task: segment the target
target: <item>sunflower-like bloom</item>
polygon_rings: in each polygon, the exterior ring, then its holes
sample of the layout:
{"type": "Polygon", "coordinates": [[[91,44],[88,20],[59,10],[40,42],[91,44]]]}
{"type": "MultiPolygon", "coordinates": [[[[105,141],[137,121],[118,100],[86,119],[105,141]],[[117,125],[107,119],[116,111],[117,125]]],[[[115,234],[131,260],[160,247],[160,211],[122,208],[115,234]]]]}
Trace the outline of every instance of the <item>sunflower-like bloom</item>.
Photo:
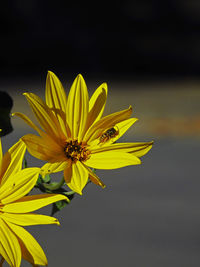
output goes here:
{"type": "Polygon", "coordinates": [[[137,119],[135,118],[130,118],[133,107],[102,117],[107,97],[107,85],[104,83],[98,87],[89,100],[87,87],[83,77],[79,74],[76,78],[73,83],[67,99],[67,97],[60,81],[54,73],[48,72],[46,83],[46,94],[45,92],[46,103],[36,95],[32,93],[24,93],[31,107],[43,130],[37,127],[28,117],[21,113],[13,113],[20,117],[34,129],[38,132],[40,136],[31,134],[25,135],[22,139],[25,143],[29,152],[34,156],[42,160],[49,161],[42,168],[43,173],[50,173],[64,170],[64,177],[67,185],[77,193],[82,194],[82,190],[88,181],[88,175],[92,182],[103,187],[105,186],[99,178],[90,168],[101,169],[113,169],[141,163],[140,157],[147,153],[152,148],[152,142],[140,143],[115,143],[128,129],[137,119]]]}
{"type": "Polygon", "coordinates": [[[20,140],[3,155],[2,153],[1,140],[0,143],[0,217],[0,256],[2,257],[0,261],[0,267],[3,263],[6,260],[11,267],[19,267],[21,263],[21,259],[23,258],[35,266],[38,265],[47,265],[47,259],[41,247],[29,232],[26,231],[22,226],[42,224],[59,224],[58,219],[48,216],[31,213],[35,210],[54,202],[62,199],[66,199],[65,196],[44,194],[38,195],[32,195],[26,196],[34,186],[37,180],[40,168],[28,168],[21,170],[23,157],[26,149],[25,144],[20,140]]]}

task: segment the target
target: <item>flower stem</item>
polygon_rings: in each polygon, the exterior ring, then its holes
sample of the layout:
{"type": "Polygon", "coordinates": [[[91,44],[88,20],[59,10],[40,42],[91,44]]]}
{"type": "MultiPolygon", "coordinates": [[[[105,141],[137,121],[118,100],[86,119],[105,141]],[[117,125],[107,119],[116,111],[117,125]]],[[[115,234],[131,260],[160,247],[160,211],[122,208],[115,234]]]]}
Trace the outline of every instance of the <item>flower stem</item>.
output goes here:
{"type": "Polygon", "coordinates": [[[76,193],[72,190],[70,191],[64,192],[65,195],[69,196],[74,194],[76,193]]]}
{"type": "Polygon", "coordinates": [[[57,183],[53,183],[49,184],[45,183],[43,184],[46,189],[53,191],[53,190],[57,190],[61,187],[62,187],[65,182],[64,177],[62,177],[61,181],[57,183]]]}

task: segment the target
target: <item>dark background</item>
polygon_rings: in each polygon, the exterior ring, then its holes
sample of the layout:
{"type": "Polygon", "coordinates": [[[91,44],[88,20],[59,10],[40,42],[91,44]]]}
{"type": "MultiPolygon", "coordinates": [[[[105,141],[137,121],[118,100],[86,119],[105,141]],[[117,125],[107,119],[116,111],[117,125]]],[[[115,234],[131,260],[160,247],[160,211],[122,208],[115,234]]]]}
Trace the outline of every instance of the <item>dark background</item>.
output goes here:
{"type": "Polygon", "coordinates": [[[2,1],[0,11],[0,32],[1,36],[0,75],[29,75],[45,73],[49,69],[61,73],[88,73],[92,77],[101,74],[124,77],[154,76],[158,77],[191,76],[200,76],[200,54],[199,50],[200,40],[200,2],[196,0],[169,0],[165,1],[155,0],[113,1],[113,3],[106,1],[91,2],[63,1],[16,0],[14,1],[2,1]]]}
{"type": "MultiPolygon", "coordinates": [[[[105,114],[125,109],[131,104],[133,108],[133,117],[138,117],[139,121],[118,141],[122,142],[139,142],[155,140],[152,150],[142,160],[143,164],[109,171],[97,170],[97,174],[107,186],[104,190],[92,184],[85,188],[82,196],[76,196],[70,205],[56,215],[62,226],[36,226],[27,228],[43,247],[48,258],[50,267],[80,266],[91,267],[200,267],[200,178],[199,174],[200,126],[200,6],[200,0],[152,0],[112,1],[86,2],[23,0],[1,1],[0,13],[1,52],[0,57],[0,90],[8,92],[13,100],[12,112],[22,112],[35,121],[28,105],[22,93],[27,91],[35,93],[44,99],[46,74],[48,69],[55,72],[61,80],[68,94],[71,83],[78,73],[82,73],[86,81],[90,94],[104,81],[108,82],[109,91],[105,114]]],[[[2,138],[4,152],[23,135],[36,132],[19,119],[14,116],[11,120],[14,131],[2,138]]],[[[38,161],[27,153],[28,166],[41,166],[45,162],[38,161]]],[[[51,208],[47,206],[47,210],[38,212],[49,215],[51,208]]],[[[28,263],[23,262],[22,267],[28,267],[28,263]]]]}

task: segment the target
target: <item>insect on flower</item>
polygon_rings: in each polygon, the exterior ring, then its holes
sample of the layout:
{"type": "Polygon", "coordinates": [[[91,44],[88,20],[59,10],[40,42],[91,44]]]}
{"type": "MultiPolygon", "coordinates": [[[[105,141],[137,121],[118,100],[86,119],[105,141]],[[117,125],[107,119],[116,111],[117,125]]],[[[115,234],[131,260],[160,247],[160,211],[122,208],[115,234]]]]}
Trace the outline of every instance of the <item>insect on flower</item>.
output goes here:
{"type": "Polygon", "coordinates": [[[115,137],[119,134],[119,129],[116,129],[113,127],[107,130],[100,136],[99,140],[99,144],[102,143],[104,144],[105,143],[115,137]]]}
{"type": "Polygon", "coordinates": [[[45,102],[39,97],[32,93],[24,93],[37,119],[41,126],[41,129],[35,124],[25,115],[18,112],[14,114],[21,118],[31,127],[38,132],[39,136],[32,134],[27,134],[21,138],[25,143],[29,152],[38,159],[48,161],[42,166],[41,171],[42,176],[49,172],[53,173],[63,171],[65,181],[68,187],[80,194],[87,183],[89,178],[93,183],[104,188],[105,186],[98,176],[90,168],[101,169],[114,169],[132,165],[142,164],[140,158],[143,156],[152,148],[153,142],[143,142],[115,143],[137,120],[137,118],[131,118],[132,110],[131,105],[126,109],[102,117],[107,98],[107,87],[106,83],[101,84],[89,98],[87,87],[84,78],[79,74],[75,79],[67,96],[61,82],[55,74],[49,71],[47,75],[45,97],[45,102]]]}

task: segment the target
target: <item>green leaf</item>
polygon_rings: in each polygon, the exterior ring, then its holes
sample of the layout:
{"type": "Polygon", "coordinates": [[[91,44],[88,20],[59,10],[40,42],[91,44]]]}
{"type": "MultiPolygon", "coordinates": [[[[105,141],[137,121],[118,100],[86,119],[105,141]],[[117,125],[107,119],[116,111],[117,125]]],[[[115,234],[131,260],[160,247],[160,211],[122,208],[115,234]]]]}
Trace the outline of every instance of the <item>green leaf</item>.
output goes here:
{"type": "Polygon", "coordinates": [[[53,192],[54,191],[59,189],[60,187],[60,183],[58,182],[54,182],[50,183],[45,183],[43,184],[45,188],[53,192]]]}
{"type": "Polygon", "coordinates": [[[48,175],[47,173],[43,179],[44,182],[46,183],[50,183],[51,179],[49,173],[48,175]]]}
{"type": "Polygon", "coordinates": [[[38,179],[36,184],[38,185],[43,183],[43,179],[41,175],[39,175],[38,179]]]}
{"type": "Polygon", "coordinates": [[[24,156],[23,163],[23,169],[28,167],[28,164],[26,158],[24,156]]]}
{"type": "Polygon", "coordinates": [[[64,208],[68,203],[68,202],[64,200],[59,200],[61,201],[58,201],[54,203],[53,204],[51,215],[52,216],[57,212],[64,208]]]}

